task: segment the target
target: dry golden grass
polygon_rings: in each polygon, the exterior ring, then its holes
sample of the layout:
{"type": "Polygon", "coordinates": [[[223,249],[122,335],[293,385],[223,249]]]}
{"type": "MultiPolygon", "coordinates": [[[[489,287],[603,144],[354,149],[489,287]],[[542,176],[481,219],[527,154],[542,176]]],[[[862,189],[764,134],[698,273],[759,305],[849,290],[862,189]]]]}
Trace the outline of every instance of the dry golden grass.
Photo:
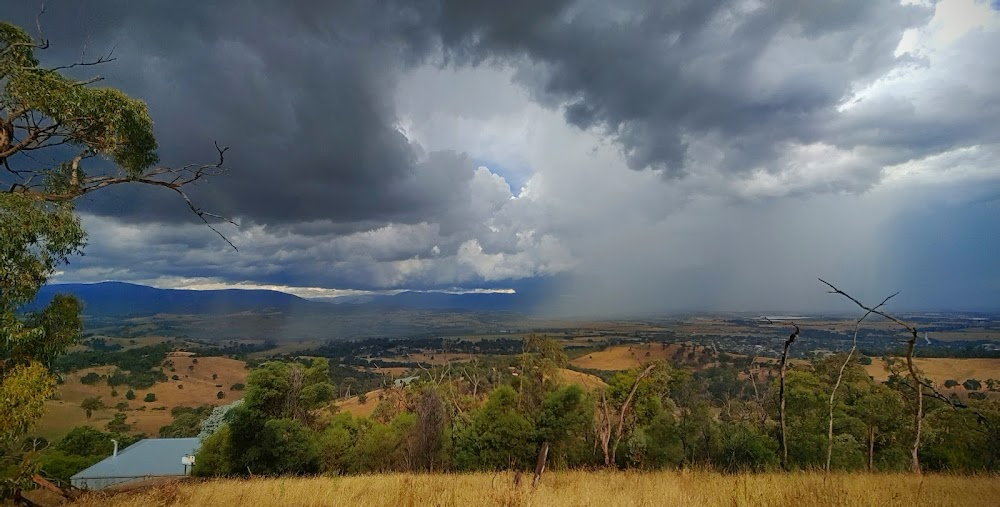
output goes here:
{"type": "MultiPolygon", "coordinates": [[[[962,384],[966,379],[977,379],[984,383],[986,379],[992,378],[1000,380],[1000,358],[915,358],[914,363],[924,376],[934,381],[940,386],[947,380],[952,379],[962,384]]],[[[866,370],[875,380],[882,381],[887,380],[888,374],[881,360],[876,358],[871,365],[866,366],[866,370]]]]}
{"type": "Polygon", "coordinates": [[[389,375],[394,378],[404,377],[406,374],[410,372],[411,368],[405,367],[378,367],[371,370],[375,373],[382,375],[389,375]]]}
{"type": "Polygon", "coordinates": [[[576,384],[582,387],[584,390],[589,391],[599,388],[603,388],[607,386],[607,384],[597,376],[568,369],[560,369],[559,372],[560,378],[563,382],[571,384],[576,384]]]}
{"type": "MultiPolygon", "coordinates": [[[[156,384],[150,390],[135,390],[136,399],[128,402],[131,409],[126,411],[127,423],[133,425],[134,431],[156,436],[160,427],[169,424],[172,420],[170,409],[177,406],[221,405],[242,398],[243,391],[230,391],[229,387],[236,383],[245,383],[248,372],[243,361],[220,357],[199,357],[196,365],[193,358],[183,353],[172,353],[169,358],[174,362],[175,372],[164,371],[168,377],[177,374],[179,379],[156,384]],[[142,400],[149,391],[157,396],[156,402],[147,403],[142,400]],[[225,398],[220,400],[216,397],[219,391],[225,392],[225,398]],[[165,410],[151,410],[156,407],[165,407],[165,410]],[[147,407],[144,411],[134,410],[143,406],[147,407]],[[217,380],[212,379],[212,374],[218,374],[217,380]]],[[[31,434],[53,439],[61,437],[75,426],[89,425],[102,430],[115,414],[114,405],[125,400],[125,393],[130,389],[126,386],[117,386],[118,397],[111,397],[112,388],[103,381],[93,385],[83,385],[79,379],[91,371],[105,376],[115,370],[111,365],[80,370],[65,376],[65,383],[59,386],[57,398],[46,402],[46,412],[31,434]],[[85,398],[99,396],[109,408],[94,412],[93,417],[88,421],[80,404],[85,398]]]]}
{"type": "Polygon", "coordinates": [[[610,371],[626,370],[654,360],[669,359],[676,352],[679,346],[675,344],[669,344],[664,347],[662,344],[651,343],[626,345],[610,347],[604,350],[590,353],[571,360],[571,364],[583,368],[610,371]]]}
{"type": "Polygon", "coordinates": [[[858,506],[928,506],[983,507],[996,505],[1000,494],[1000,481],[994,476],[970,476],[882,474],[836,474],[828,476],[819,473],[732,475],[698,472],[664,472],[648,473],[601,471],[560,471],[547,474],[537,489],[530,488],[530,475],[523,476],[520,486],[515,486],[513,474],[441,474],[433,475],[397,474],[328,478],[289,478],[187,482],[139,492],[113,495],[95,493],[84,497],[75,504],[81,507],[144,507],[151,506],[216,507],[221,505],[250,506],[319,506],[342,505],[354,507],[394,506],[611,506],[656,506],[660,505],[730,507],[750,506],[799,507],[858,506]]]}
{"type": "Polygon", "coordinates": [[[366,403],[361,404],[357,396],[354,396],[337,403],[338,411],[347,412],[357,417],[361,416],[366,417],[371,415],[379,403],[379,394],[382,390],[374,390],[366,393],[366,403]]]}

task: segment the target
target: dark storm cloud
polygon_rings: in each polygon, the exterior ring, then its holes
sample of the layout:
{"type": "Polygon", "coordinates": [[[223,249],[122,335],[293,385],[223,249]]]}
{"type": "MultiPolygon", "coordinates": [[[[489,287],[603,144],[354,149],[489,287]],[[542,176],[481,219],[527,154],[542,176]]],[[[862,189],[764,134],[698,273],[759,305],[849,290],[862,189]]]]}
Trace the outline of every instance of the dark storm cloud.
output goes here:
{"type": "MultiPolygon", "coordinates": [[[[147,101],[156,124],[162,162],[169,165],[214,161],[213,139],[230,148],[226,164],[233,169],[229,176],[191,190],[198,199],[225,213],[277,223],[323,219],[347,222],[398,220],[411,221],[431,213],[443,194],[461,184],[467,173],[436,174],[438,186],[414,185],[419,152],[397,128],[391,97],[399,71],[423,51],[420,41],[408,36],[405,9],[372,9],[364,2],[199,2],[141,3],[110,2],[50,3],[40,22],[54,49],[41,54],[48,63],[77,60],[84,46],[92,56],[113,46],[119,60],[97,69],[109,83],[147,101]]],[[[151,189],[131,187],[105,192],[83,208],[100,213],[185,218],[174,197],[151,189]]],[[[20,25],[34,28],[38,2],[21,1],[10,16],[20,25]]]]}
{"type": "Polygon", "coordinates": [[[707,0],[606,2],[602,1],[542,2],[540,7],[525,10],[492,4],[455,1],[438,1],[438,8],[425,11],[429,24],[435,28],[454,61],[471,62],[494,59],[517,62],[527,56],[520,78],[543,103],[563,108],[565,119],[578,127],[602,129],[619,141],[632,169],[659,168],[672,177],[696,170],[707,161],[694,159],[688,149],[690,139],[708,135],[722,155],[714,162],[733,171],[768,166],[782,142],[815,143],[824,133],[820,125],[834,115],[836,105],[849,96],[853,85],[879,77],[898,62],[892,55],[905,29],[925,23],[931,11],[892,0],[833,2],[768,1],[751,8],[752,2],[707,0]]]}
{"type": "MultiPolygon", "coordinates": [[[[42,55],[48,64],[63,64],[116,47],[116,63],[73,70],[87,77],[93,72],[149,104],[166,165],[214,161],[213,140],[229,146],[230,174],[190,189],[199,205],[242,220],[242,227],[221,229],[241,250],[235,254],[167,191],[127,186],[96,194],[81,203],[92,242],[84,259],[74,259],[64,281],[171,277],[323,287],[378,288],[478,286],[572,270],[596,278],[574,288],[581,308],[615,312],[632,306],[737,308],[748,303],[794,303],[820,273],[882,293],[885,268],[849,277],[886,239],[881,229],[857,239],[856,225],[890,212],[876,183],[948,171],[986,173],[995,167],[1000,107],[995,89],[1000,63],[985,48],[1000,47],[997,30],[974,31],[940,50],[894,56],[905,29],[925,25],[932,9],[887,0],[803,1],[520,0],[508,2],[450,0],[141,2],[94,0],[50,3],[41,23],[53,47],[42,55]],[[496,173],[475,168],[482,158],[525,168],[523,197],[496,173]],[[787,231],[810,231],[802,253],[785,247],[787,231]],[[411,85],[419,73],[433,74],[422,91],[411,85]],[[918,168],[892,171],[892,166],[931,158],[918,168]],[[977,159],[975,163],[953,164],[956,151],[977,159]],[[769,280],[779,271],[795,283],[780,285],[769,280]],[[666,184],[649,167],[674,180],[666,184]]],[[[6,0],[0,16],[34,30],[38,0],[6,0]]],[[[969,215],[996,209],[956,208],[937,230],[969,215]]],[[[940,259],[927,256],[907,266],[924,269],[940,259]]],[[[940,191],[930,178],[922,192],[940,191]]]]}
{"type": "MultiPolygon", "coordinates": [[[[100,69],[107,82],[147,101],[156,124],[163,162],[172,165],[214,160],[213,140],[229,147],[230,176],[190,190],[196,199],[221,212],[274,224],[328,221],[353,231],[386,221],[414,222],[446,215],[449,195],[461,190],[469,170],[425,171],[417,164],[424,154],[399,131],[392,98],[402,71],[443,49],[444,60],[459,65],[506,60],[520,66],[519,78],[540,102],[563,109],[566,120],[577,127],[602,129],[619,142],[632,169],[656,168],[673,177],[711,165],[738,171],[772,167],[784,142],[816,142],[829,134],[819,126],[832,119],[834,109],[857,82],[877,77],[897,63],[892,55],[903,30],[925,20],[928,11],[889,0],[840,3],[764,2],[759,8],[743,11],[748,2],[705,0],[670,2],[635,0],[620,2],[552,0],[507,2],[470,2],[465,0],[354,2],[199,2],[139,3],[110,0],[49,5],[40,22],[54,49],[44,55],[48,61],[73,61],[85,46],[92,56],[115,45],[119,60],[100,69]],[[692,154],[689,145],[700,140],[712,144],[711,156],[692,154]]],[[[102,214],[192,220],[169,192],[134,187],[114,189],[84,202],[83,209],[102,214]]],[[[38,2],[18,0],[10,17],[23,26],[34,26],[38,2]]]]}

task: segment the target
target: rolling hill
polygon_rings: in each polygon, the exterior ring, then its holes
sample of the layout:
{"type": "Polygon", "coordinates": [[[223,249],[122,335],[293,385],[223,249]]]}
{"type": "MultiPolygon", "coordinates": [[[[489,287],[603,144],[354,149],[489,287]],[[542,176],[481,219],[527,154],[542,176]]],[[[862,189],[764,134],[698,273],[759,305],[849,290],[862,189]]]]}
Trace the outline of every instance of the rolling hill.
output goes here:
{"type": "Polygon", "coordinates": [[[328,304],[310,301],[287,293],[267,290],[245,290],[239,289],[211,290],[160,289],[141,285],[118,282],[103,282],[90,284],[52,284],[43,287],[34,302],[24,309],[29,311],[46,306],[56,294],[73,294],[84,303],[84,314],[91,316],[145,316],[159,314],[227,314],[248,311],[273,309],[282,311],[301,310],[318,310],[328,308],[328,304]]]}
{"type": "Polygon", "coordinates": [[[38,310],[48,304],[56,294],[73,294],[84,302],[84,314],[93,317],[139,317],[160,314],[191,315],[221,315],[252,311],[277,311],[283,313],[296,313],[349,314],[398,310],[480,312],[505,312],[528,313],[537,307],[541,299],[541,292],[529,290],[515,293],[468,293],[460,294],[437,292],[408,291],[393,295],[376,296],[338,300],[310,300],[279,291],[252,289],[196,290],[180,289],[163,289],[122,282],[101,282],[88,284],[51,284],[43,287],[34,302],[24,307],[24,311],[38,310]]]}

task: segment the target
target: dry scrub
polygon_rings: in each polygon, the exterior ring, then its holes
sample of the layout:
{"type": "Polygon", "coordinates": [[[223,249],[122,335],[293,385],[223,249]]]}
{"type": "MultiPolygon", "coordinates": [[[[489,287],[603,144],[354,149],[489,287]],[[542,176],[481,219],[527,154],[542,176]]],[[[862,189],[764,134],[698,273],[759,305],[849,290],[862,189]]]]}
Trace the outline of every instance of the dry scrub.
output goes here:
{"type": "Polygon", "coordinates": [[[353,507],[384,506],[618,506],[676,505],[691,506],[787,506],[791,507],[866,506],[995,506],[1000,495],[1000,481],[994,476],[969,476],[890,474],[825,474],[814,473],[731,475],[697,472],[658,472],[654,473],[561,471],[545,475],[542,483],[536,490],[529,487],[530,477],[526,476],[515,487],[513,474],[442,474],[432,475],[398,474],[327,478],[290,478],[189,482],[136,493],[123,493],[110,497],[100,493],[90,494],[75,505],[89,507],[123,507],[172,506],[197,507],[282,505],[287,506],[314,506],[345,505],[353,507]]]}

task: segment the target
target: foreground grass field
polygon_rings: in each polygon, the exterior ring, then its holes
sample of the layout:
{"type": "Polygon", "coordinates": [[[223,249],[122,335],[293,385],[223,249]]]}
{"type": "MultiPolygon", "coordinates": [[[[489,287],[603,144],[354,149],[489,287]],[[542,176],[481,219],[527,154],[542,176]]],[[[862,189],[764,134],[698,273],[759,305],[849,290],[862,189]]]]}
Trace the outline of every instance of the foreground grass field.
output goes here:
{"type": "Polygon", "coordinates": [[[93,493],[74,504],[83,507],[122,507],[173,506],[196,507],[281,505],[286,506],[315,506],[342,505],[354,507],[392,506],[650,506],[659,505],[731,507],[742,506],[808,507],[831,506],[996,506],[1000,500],[1000,480],[994,476],[968,476],[889,474],[834,474],[829,476],[817,473],[740,475],[725,475],[701,472],[672,472],[640,473],[601,471],[593,472],[572,471],[548,473],[538,488],[530,488],[530,475],[524,475],[516,486],[514,474],[395,474],[329,478],[292,478],[208,481],[173,484],[143,491],[113,495],[93,493]]]}

